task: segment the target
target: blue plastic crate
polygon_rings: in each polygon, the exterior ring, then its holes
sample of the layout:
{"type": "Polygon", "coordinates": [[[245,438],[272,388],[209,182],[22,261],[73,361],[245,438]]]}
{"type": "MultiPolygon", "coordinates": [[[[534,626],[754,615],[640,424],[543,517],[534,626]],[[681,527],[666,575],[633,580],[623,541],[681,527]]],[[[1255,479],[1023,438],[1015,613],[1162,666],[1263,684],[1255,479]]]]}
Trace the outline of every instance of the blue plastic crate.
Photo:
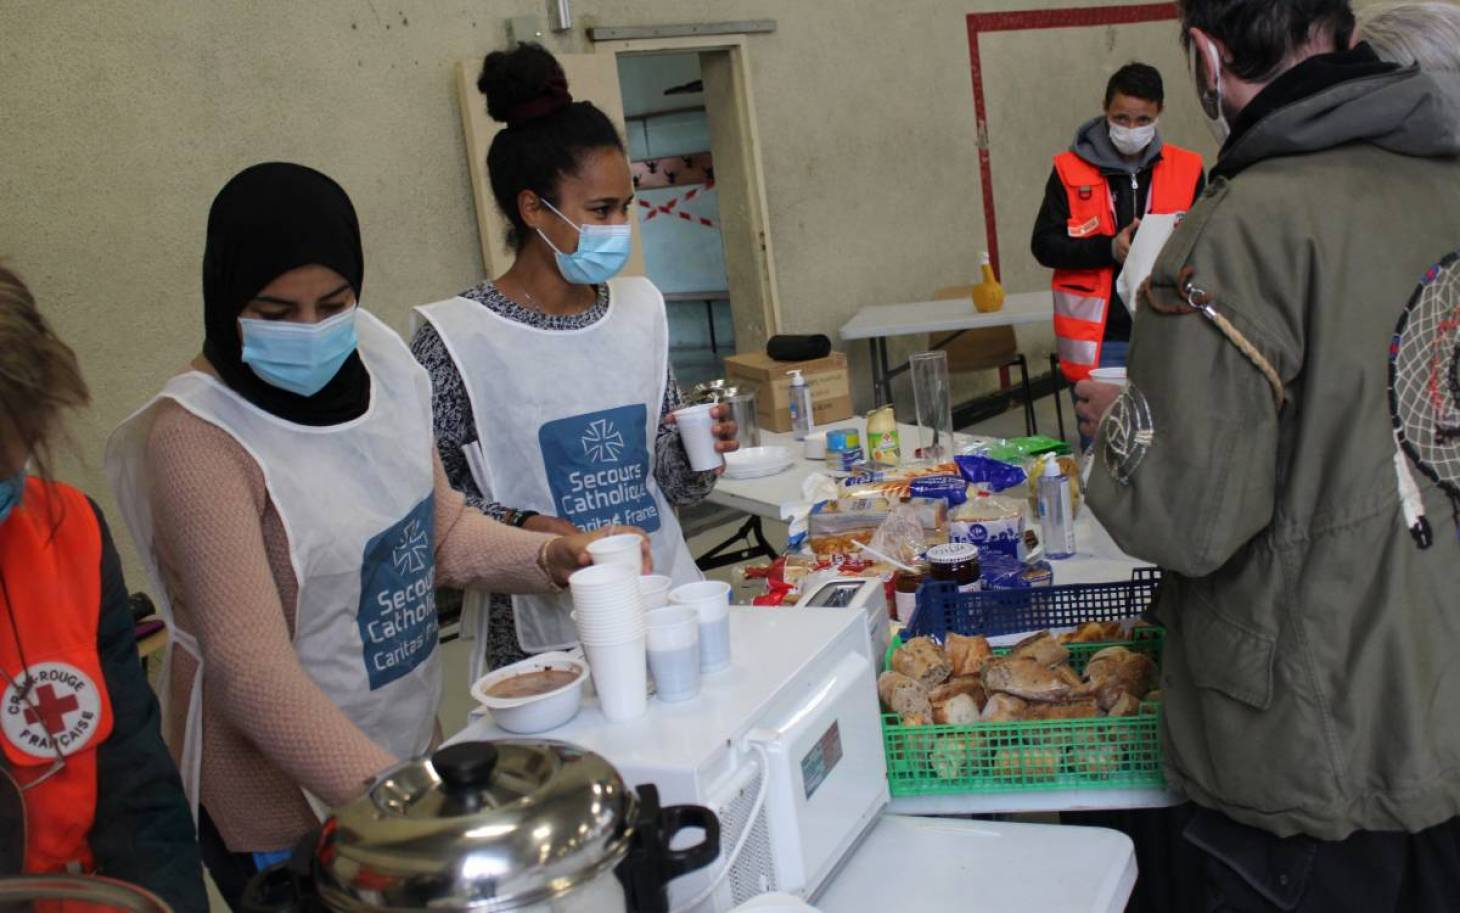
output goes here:
{"type": "Polygon", "coordinates": [[[949,631],[965,635],[994,636],[1074,626],[1087,622],[1112,621],[1146,614],[1152,605],[1161,579],[1160,568],[1135,568],[1130,582],[1120,582],[984,591],[960,595],[954,583],[928,581],[920,588],[917,595],[917,609],[902,633],[903,638],[931,636],[941,641],[949,631]]]}

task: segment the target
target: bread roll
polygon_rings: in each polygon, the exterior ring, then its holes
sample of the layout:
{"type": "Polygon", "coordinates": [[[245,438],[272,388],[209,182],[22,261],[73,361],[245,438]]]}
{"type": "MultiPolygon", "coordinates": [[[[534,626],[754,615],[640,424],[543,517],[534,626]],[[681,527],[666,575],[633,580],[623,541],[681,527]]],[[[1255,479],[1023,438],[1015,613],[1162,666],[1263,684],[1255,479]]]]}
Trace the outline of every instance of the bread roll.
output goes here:
{"type": "Polygon", "coordinates": [[[997,751],[994,763],[995,773],[1002,777],[1028,782],[1033,781],[1044,781],[1054,779],[1058,774],[1062,751],[1052,748],[1024,748],[1008,747],[997,751]]]}
{"type": "Polygon", "coordinates": [[[1117,746],[1088,746],[1071,748],[1068,753],[1068,768],[1072,773],[1092,779],[1107,780],[1121,771],[1124,760],[1124,754],[1117,746]]]}
{"type": "Polygon", "coordinates": [[[1011,722],[1023,719],[1028,710],[1028,704],[1020,698],[1004,693],[991,694],[980,714],[979,721],[984,723],[1003,722],[1011,722]]]}
{"type": "Polygon", "coordinates": [[[1028,700],[1054,703],[1066,701],[1072,697],[1076,689],[1064,676],[1034,658],[1027,656],[1020,657],[1006,656],[993,658],[986,663],[981,677],[983,685],[989,693],[1002,692],[1028,700]]]}
{"type": "Polygon", "coordinates": [[[916,680],[929,690],[947,680],[951,674],[952,666],[942,648],[930,638],[920,637],[912,640],[893,653],[892,666],[894,670],[916,680]]]}
{"type": "Polygon", "coordinates": [[[1085,674],[1089,692],[1094,694],[1102,709],[1110,710],[1124,693],[1139,699],[1143,697],[1151,690],[1155,680],[1156,670],[1155,662],[1147,656],[1118,646],[1106,648],[1096,653],[1087,663],[1085,674]]]}
{"type": "Polygon", "coordinates": [[[966,694],[955,694],[946,700],[933,703],[932,708],[934,723],[945,725],[971,725],[979,720],[979,709],[973,698],[966,694]]]}
{"type": "Polygon", "coordinates": [[[1017,658],[1029,658],[1046,667],[1051,667],[1069,660],[1069,651],[1046,630],[1025,638],[1017,643],[1006,656],[1017,658]]]}
{"type": "Polygon", "coordinates": [[[977,753],[973,742],[965,736],[946,735],[939,738],[931,753],[930,763],[934,773],[939,779],[950,780],[966,778],[975,774],[977,765],[977,753]]]}
{"type": "Polygon", "coordinates": [[[1051,720],[1095,718],[1100,716],[1100,709],[1094,699],[1084,699],[1065,703],[1033,704],[1029,706],[1026,719],[1031,720],[1051,720]]]}
{"type": "Polygon", "coordinates": [[[981,684],[978,676],[969,675],[951,677],[947,682],[931,690],[929,694],[930,701],[935,704],[947,700],[957,694],[966,694],[973,698],[980,711],[987,700],[987,695],[981,684]]]}
{"type": "Polygon", "coordinates": [[[1121,694],[1108,710],[1109,716],[1114,717],[1120,717],[1135,716],[1139,714],[1141,705],[1141,700],[1127,692],[1121,694]]]}
{"type": "Polygon", "coordinates": [[[889,710],[903,715],[917,713],[931,718],[931,706],[927,691],[919,682],[899,672],[890,671],[881,673],[878,680],[878,694],[883,705],[889,710]]]}
{"type": "Polygon", "coordinates": [[[965,636],[950,632],[947,636],[945,650],[952,666],[952,675],[957,676],[977,676],[981,671],[985,661],[993,655],[992,650],[986,638],[979,636],[965,636]]]}

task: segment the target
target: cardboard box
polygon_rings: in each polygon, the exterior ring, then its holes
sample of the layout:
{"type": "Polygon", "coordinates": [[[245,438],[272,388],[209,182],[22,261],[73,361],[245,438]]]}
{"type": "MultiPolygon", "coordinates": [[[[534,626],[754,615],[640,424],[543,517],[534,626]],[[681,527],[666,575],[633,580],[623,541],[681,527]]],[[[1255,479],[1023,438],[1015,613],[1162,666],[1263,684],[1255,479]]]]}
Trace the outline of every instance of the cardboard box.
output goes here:
{"type": "Polygon", "coordinates": [[[790,377],[787,372],[800,369],[812,393],[814,424],[820,426],[844,420],[853,416],[849,374],[845,354],[835,351],[824,358],[798,362],[777,362],[762,352],[730,356],[725,359],[725,376],[728,383],[756,389],[758,421],[764,429],[779,432],[790,432],[792,428],[789,406],[790,377]]]}

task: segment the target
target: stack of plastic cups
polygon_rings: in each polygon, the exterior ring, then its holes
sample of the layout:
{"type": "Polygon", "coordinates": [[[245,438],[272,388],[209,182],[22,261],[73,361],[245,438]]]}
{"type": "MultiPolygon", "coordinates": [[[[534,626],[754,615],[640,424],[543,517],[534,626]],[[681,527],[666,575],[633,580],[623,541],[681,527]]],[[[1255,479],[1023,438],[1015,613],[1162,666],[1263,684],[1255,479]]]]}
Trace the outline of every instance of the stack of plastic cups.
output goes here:
{"type": "Polygon", "coordinates": [[[698,694],[700,687],[699,622],[697,612],[689,606],[672,605],[647,612],[647,646],[649,667],[654,679],[658,698],[666,703],[689,700],[698,694]]]}
{"type": "Polygon", "coordinates": [[[576,572],[568,579],[574,607],[573,616],[605,717],[612,722],[628,721],[642,715],[647,707],[646,629],[636,570],[621,564],[599,564],[576,572]]]}
{"type": "Polygon", "coordinates": [[[696,611],[699,627],[700,668],[702,673],[715,673],[731,666],[731,649],[729,627],[729,610],[731,587],[726,583],[718,581],[704,581],[679,587],[669,593],[670,604],[692,608],[696,611]]]}
{"type": "Polygon", "coordinates": [[[661,608],[668,605],[668,594],[672,584],[671,578],[663,575],[647,575],[639,577],[639,590],[644,610],[648,612],[661,608]]]}

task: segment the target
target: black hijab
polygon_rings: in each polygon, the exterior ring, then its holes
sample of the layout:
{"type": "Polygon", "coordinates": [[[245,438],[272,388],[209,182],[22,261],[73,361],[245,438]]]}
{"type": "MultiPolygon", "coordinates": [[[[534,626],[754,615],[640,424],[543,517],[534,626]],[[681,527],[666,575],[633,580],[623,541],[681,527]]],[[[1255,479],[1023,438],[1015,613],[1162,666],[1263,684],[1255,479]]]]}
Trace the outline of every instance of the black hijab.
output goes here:
{"type": "Polygon", "coordinates": [[[357,216],[345,190],[324,174],[297,164],[274,162],[252,166],[232,178],[216,196],[209,213],[203,271],[205,314],[204,354],[228,386],[251,403],[280,418],[299,424],[325,427],[362,416],[370,400],[370,377],[357,352],[351,354],[328,384],[312,396],[302,396],[268,384],[243,362],[237,319],[242,309],[258,292],[283,273],[314,263],[334,270],[349,282],[359,299],[363,275],[363,257],[357,216]]]}

